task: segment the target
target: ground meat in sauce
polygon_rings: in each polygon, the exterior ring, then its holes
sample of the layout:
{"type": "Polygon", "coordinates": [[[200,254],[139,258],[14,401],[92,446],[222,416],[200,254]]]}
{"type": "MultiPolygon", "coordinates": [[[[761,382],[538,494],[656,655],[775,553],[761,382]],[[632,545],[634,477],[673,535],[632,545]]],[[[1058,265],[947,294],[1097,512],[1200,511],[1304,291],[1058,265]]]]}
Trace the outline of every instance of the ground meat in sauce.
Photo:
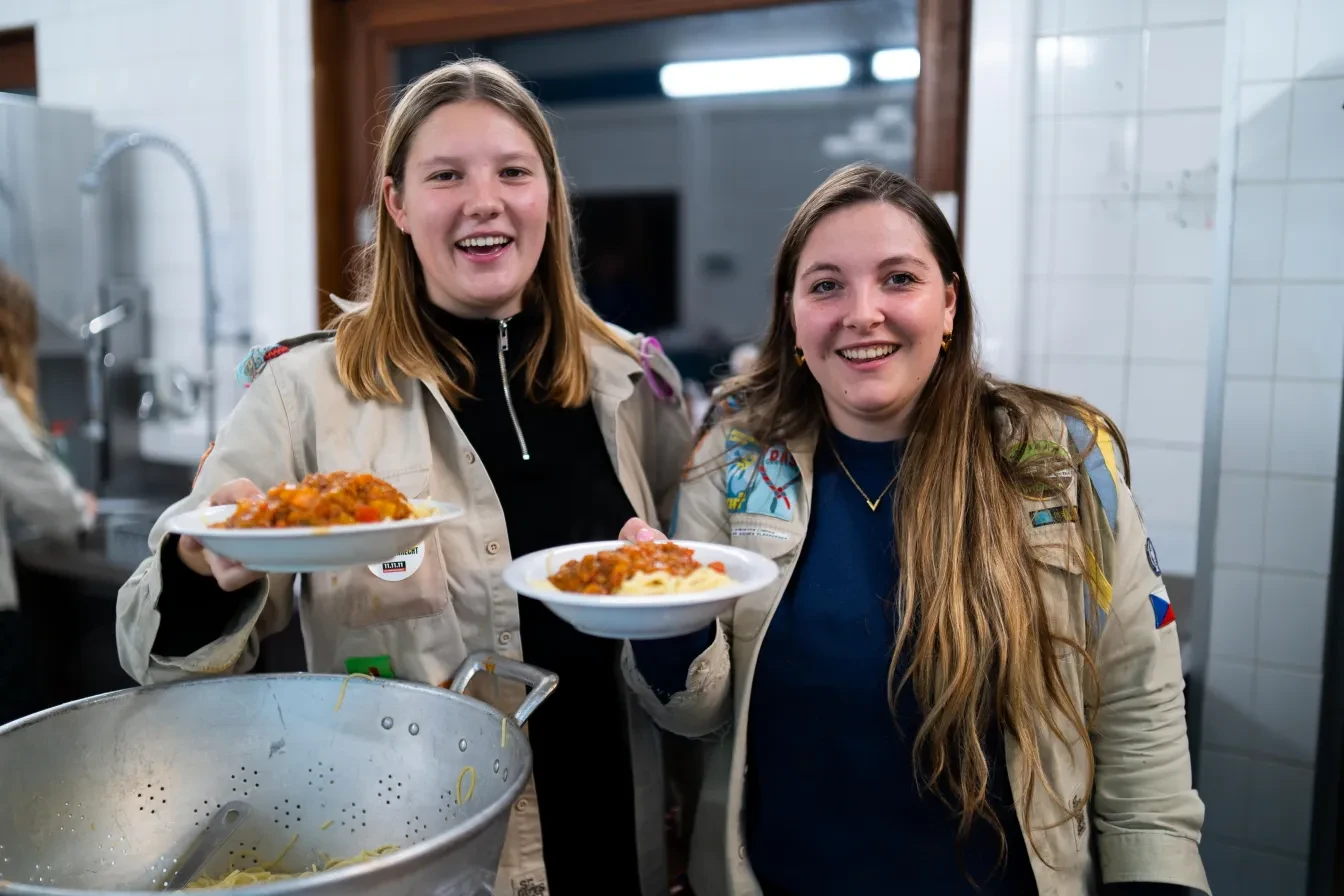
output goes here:
{"type": "MultiPolygon", "coordinates": [[[[637,545],[625,545],[614,550],[601,552],[568,562],[549,578],[550,583],[560,591],[593,594],[616,594],[626,580],[636,573],[666,572],[675,576],[686,576],[703,565],[693,558],[693,550],[668,542],[651,542],[637,545]]],[[[723,563],[713,562],[707,565],[721,574],[725,571],[723,563]]]]}
{"type": "Polygon", "coordinates": [[[415,513],[404,496],[388,483],[368,473],[333,472],[310,474],[299,484],[285,483],[271,488],[265,496],[239,502],[233,516],[216,527],[237,529],[252,528],[277,528],[339,525],[409,519],[415,513]]]}

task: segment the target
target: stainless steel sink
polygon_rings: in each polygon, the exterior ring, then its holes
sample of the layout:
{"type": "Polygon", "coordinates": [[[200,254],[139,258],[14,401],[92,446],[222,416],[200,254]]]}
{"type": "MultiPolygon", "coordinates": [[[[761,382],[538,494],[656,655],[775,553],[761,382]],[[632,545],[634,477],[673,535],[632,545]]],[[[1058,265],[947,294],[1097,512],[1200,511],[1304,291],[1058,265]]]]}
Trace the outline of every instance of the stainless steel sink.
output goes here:
{"type": "Polygon", "coordinates": [[[169,503],[159,500],[136,497],[101,497],[99,501],[99,517],[106,517],[140,516],[151,515],[155,520],[166,508],[169,503]]]}
{"type": "Polygon", "coordinates": [[[99,519],[93,531],[88,534],[86,544],[93,550],[101,549],[109,562],[132,569],[151,555],[148,540],[151,529],[168,505],[164,502],[140,498],[124,498],[110,497],[99,499],[99,519]]]}

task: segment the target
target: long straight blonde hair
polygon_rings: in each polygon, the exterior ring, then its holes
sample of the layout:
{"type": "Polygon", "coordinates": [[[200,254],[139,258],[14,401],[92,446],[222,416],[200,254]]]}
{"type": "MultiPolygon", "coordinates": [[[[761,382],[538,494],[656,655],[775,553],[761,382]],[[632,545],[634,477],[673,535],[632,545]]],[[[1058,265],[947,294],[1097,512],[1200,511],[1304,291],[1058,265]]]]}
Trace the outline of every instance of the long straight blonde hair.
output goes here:
{"type": "Polygon", "coordinates": [[[342,314],[335,321],[337,366],[342,382],[351,393],[362,400],[402,401],[392,374],[393,368],[410,378],[434,382],[453,407],[472,394],[476,372],[468,351],[450,334],[440,334],[463,375],[458,381],[436,357],[435,343],[422,309],[423,271],[410,239],[398,229],[381,198],[383,178],[389,176],[399,190],[403,187],[408,150],[419,127],[431,113],[443,105],[471,100],[488,101],[511,116],[529,135],[542,160],[549,193],[547,233],[537,267],[525,290],[524,300],[541,304],[541,331],[521,362],[527,396],[572,408],[589,400],[590,372],[582,338],[587,334],[633,356],[633,349],[615,335],[583,299],[576,273],[576,245],[571,208],[552,132],[538,103],[511,72],[488,59],[472,58],[443,65],[412,83],[394,105],[380,143],[374,193],[376,206],[374,240],[362,253],[356,309],[342,314]],[[548,348],[556,361],[544,380],[539,369],[548,348]]]}
{"type": "Polygon", "coordinates": [[[21,278],[0,262],[0,378],[35,431],[41,431],[43,426],[37,395],[37,370],[35,350],[38,337],[38,318],[36,300],[31,287],[21,278]]]}
{"type": "MultiPolygon", "coordinates": [[[[790,298],[799,258],[810,233],[827,214],[857,203],[879,201],[906,211],[920,224],[946,284],[957,284],[953,338],[921,394],[900,469],[894,508],[900,576],[895,597],[900,611],[887,689],[893,709],[901,687],[912,687],[925,717],[913,740],[919,780],[959,813],[961,835],[966,835],[976,815],[988,820],[1003,838],[1003,828],[988,802],[990,760],[985,743],[991,714],[1020,745],[1026,776],[1024,827],[1034,849],[1030,794],[1040,785],[1067,816],[1078,819],[1085,810],[1054,790],[1044,771],[1037,722],[1043,718],[1051,735],[1066,744],[1079,739],[1086,745],[1090,794],[1093,760],[1085,714],[1070,698],[1057,656],[1075,651],[1096,681],[1090,654],[1094,625],[1084,643],[1051,631],[1023,517],[1023,496],[1059,496],[1064,481],[1081,473],[1081,452],[1012,452],[1003,446],[1030,442],[1030,425],[1044,414],[1079,416],[1107,427],[1129,466],[1123,440],[1110,418],[1083,401],[1019,385],[994,381],[979,367],[971,293],[954,235],[934,201],[909,179],[872,165],[857,164],[836,171],[802,204],[787,229],[774,267],[774,314],[755,369],[724,385],[722,394],[737,398],[728,420],[766,445],[820,430],[827,422],[819,383],[793,359],[796,340],[790,298]],[[908,669],[900,674],[900,657],[909,656],[908,669]]],[[[1095,524],[1082,500],[1082,550],[1101,556],[1095,524]]]]}

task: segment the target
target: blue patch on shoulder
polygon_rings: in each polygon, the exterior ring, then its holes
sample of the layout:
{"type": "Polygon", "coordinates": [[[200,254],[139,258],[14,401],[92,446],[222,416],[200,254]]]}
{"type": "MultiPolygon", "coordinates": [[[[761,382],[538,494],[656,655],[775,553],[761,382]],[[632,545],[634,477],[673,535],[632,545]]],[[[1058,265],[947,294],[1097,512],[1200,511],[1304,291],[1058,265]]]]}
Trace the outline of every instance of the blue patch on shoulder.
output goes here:
{"type": "Polygon", "coordinates": [[[785,447],[777,445],[765,448],[741,430],[732,427],[727,433],[726,446],[725,500],[730,513],[749,513],[763,515],[786,521],[792,520],[797,507],[801,476],[799,468],[791,453],[785,447]]]}

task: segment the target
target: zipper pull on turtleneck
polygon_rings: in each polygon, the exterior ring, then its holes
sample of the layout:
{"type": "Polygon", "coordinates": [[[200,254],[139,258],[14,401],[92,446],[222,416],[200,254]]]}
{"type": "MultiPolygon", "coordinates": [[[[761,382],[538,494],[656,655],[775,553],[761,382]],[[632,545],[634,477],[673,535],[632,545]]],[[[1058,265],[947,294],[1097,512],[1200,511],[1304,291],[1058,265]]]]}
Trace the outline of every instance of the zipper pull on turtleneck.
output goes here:
{"type": "Polygon", "coordinates": [[[506,356],[509,347],[508,326],[508,318],[499,320],[498,341],[498,358],[504,396],[507,409],[517,437],[523,460],[530,460],[530,455],[512,399],[510,390],[506,356]]]}

